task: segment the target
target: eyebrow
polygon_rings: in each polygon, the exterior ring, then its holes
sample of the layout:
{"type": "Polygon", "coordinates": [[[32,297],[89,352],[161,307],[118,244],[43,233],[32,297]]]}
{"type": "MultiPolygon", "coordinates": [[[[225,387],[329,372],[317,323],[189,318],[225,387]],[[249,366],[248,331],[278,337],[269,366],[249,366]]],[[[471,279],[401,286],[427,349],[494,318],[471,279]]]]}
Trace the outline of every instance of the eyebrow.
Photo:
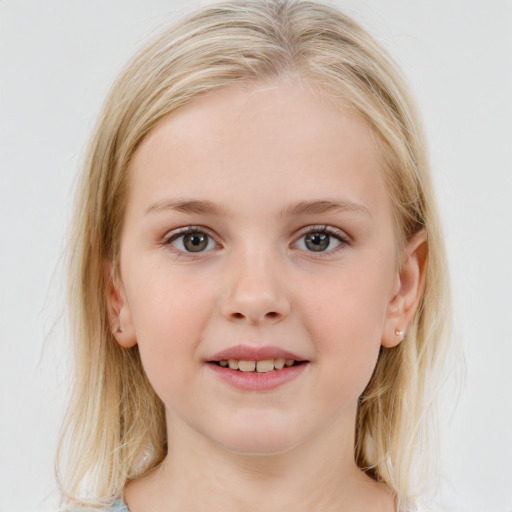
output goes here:
{"type": "Polygon", "coordinates": [[[366,216],[371,217],[370,211],[362,204],[351,201],[341,201],[326,199],[325,200],[303,201],[287,208],[281,212],[281,216],[310,215],[329,213],[351,212],[366,216]]]}
{"type": "MultiPolygon", "coordinates": [[[[326,213],[331,213],[350,212],[365,216],[371,217],[370,211],[362,204],[351,201],[340,201],[328,199],[303,201],[288,207],[281,211],[281,217],[285,217],[301,215],[316,215],[326,213]]],[[[226,207],[206,200],[171,199],[169,200],[159,201],[148,206],[145,211],[146,214],[163,211],[172,210],[188,214],[196,214],[222,216],[220,215],[230,216],[226,207]]]]}
{"type": "Polygon", "coordinates": [[[159,201],[150,205],[150,206],[146,208],[145,213],[147,214],[161,211],[172,210],[190,214],[217,215],[227,215],[228,213],[226,208],[222,206],[212,202],[204,200],[194,200],[179,199],[173,200],[159,201]]]}

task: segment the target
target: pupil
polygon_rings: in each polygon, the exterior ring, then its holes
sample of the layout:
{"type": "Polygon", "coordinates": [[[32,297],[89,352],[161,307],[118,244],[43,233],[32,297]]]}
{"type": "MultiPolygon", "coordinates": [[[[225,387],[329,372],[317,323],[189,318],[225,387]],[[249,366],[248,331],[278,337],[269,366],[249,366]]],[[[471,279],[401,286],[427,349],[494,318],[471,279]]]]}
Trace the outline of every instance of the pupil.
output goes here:
{"type": "Polygon", "coordinates": [[[329,246],[330,238],[328,234],[322,233],[315,233],[311,234],[307,234],[305,240],[305,244],[308,249],[312,251],[318,252],[323,251],[329,246]]]}
{"type": "Polygon", "coordinates": [[[208,243],[208,237],[204,234],[197,233],[193,234],[189,234],[184,237],[184,245],[188,252],[197,252],[201,251],[205,249],[208,243]]]}

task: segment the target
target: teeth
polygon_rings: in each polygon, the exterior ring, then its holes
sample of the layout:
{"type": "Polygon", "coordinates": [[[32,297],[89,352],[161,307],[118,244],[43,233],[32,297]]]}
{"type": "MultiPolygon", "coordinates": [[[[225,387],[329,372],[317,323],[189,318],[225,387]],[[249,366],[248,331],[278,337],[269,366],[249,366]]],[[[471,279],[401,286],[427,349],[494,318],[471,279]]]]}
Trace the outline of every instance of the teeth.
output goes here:
{"type": "Polygon", "coordinates": [[[261,360],[256,363],[256,368],[257,372],[261,373],[265,373],[274,370],[274,361],[272,360],[261,360]]]}
{"type": "Polygon", "coordinates": [[[232,370],[238,370],[244,372],[253,372],[264,373],[276,370],[280,370],[285,367],[291,367],[295,362],[293,359],[287,360],[280,358],[276,359],[264,360],[257,361],[231,359],[218,361],[221,367],[228,367],[232,370]]]}
{"type": "Polygon", "coordinates": [[[255,370],[256,366],[256,362],[254,361],[250,361],[240,360],[238,363],[238,369],[242,371],[243,372],[252,372],[255,370]]]}
{"type": "Polygon", "coordinates": [[[274,368],[279,370],[283,368],[285,364],[285,359],[275,359],[274,362],[274,368]]]}

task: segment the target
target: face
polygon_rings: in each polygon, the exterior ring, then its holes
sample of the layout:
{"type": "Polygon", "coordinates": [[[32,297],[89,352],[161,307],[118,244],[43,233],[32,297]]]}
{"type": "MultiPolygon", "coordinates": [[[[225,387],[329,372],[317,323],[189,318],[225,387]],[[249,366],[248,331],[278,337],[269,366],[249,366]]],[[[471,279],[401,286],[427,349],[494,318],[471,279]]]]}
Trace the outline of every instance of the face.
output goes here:
{"type": "Polygon", "coordinates": [[[391,346],[399,342],[394,329],[403,327],[399,297],[402,289],[397,261],[392,210],[382,176],[381,159],[368,125],[353,109],[335,109],[298,85],[274,84],[224,88],[189,103],[160,123],[145,139],[131,160],[128,200],[121,241],[120,272],[111,299],[114,320],[124,331],[116,337],[124,347],[137,343],[148,378],[165,405],[169,424],[180,424],[202,438],[235,452],[272,453],[286,451],[335,427],[353,429],[358,398],[371,377],[382,344],[391,346]]]}

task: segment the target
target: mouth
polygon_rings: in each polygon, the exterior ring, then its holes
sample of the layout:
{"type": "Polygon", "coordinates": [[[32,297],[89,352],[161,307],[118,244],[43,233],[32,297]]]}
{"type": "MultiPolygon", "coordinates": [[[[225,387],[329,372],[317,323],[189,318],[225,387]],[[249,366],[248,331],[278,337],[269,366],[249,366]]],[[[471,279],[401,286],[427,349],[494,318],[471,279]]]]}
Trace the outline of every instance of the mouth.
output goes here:
{"type": "Polygon", "coordinates": [[[265,391],[271,391],[294,380],[299,379],[301,375],[307,374],[310,361],[299,355],[279,347],[266,345],[262,346],[239,345],[232,346],[213,355],[205,361],[207,367],[211,369],[216,376],[233,388],[242,391],[260,392],[265,391]]]}
{"type": "Polygon", "coordinates": [[[301,365],[307,363],[307,361],[300,361],[293,359],[277,358],[275,359],[252,360],[240,359],[223,359],[216,361],[208,361],[213,364],[228,369],[239,372],[250,373],[267,373],[273,371],[279,371],[288,368],[301,365]]]}
{"type": "Polygon", "coordinates": [[[267,373],[273,371],[279,371],[307,363],[306,359],[294,353],[279,347],[266,345],[256,346],[243,344],[232,346],[213,355],[207,362],[217,366],[235,371],[242,372],[267,373]]]}
{"type": "Polygon", "coordinates": [[[309,361],[279,358],[269,359],[236,359],[223,359],[208,361],[206,365],[211,370],[214,375],[233,389],[243,392],[270,392],[279,388],[292,381],[300,379],[300,376],[308,373],[309,361]]]}

